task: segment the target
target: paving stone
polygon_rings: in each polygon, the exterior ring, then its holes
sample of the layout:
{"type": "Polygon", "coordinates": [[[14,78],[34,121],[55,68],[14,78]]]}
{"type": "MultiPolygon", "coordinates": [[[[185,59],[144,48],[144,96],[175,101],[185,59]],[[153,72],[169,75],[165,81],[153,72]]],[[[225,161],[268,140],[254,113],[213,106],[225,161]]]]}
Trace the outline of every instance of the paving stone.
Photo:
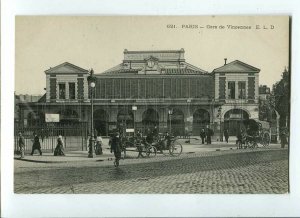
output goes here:
{"type": "Polygon", "coordinates": [[[57,163],[53,164],[45,163],[34,163],[15,160],[15,193],[95,193],[99,194],[104,193],[147,193],[151,194],[160,193],[171,193],[178,194],[187,193],[194,194],[209,193],[216,194],[269,193],[280,194],[288,192],[288,150],[284,149],[267,149],[245,150],[232,150],[216,152],[196,153],[192,153],[184,154],[178,157],[173,157],[160,155],[154,158],[126,159],[122,161],[119,168],[115,168],[111,161],[95,162],[85,161],[81,162],[57,163]]]}

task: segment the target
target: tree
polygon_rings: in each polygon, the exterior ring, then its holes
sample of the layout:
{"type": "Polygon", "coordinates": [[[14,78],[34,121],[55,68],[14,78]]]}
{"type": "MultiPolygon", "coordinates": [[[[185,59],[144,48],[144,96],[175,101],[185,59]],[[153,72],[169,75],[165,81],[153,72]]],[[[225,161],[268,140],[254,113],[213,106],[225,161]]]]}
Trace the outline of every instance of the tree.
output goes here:
{"type": "Polygon", "coordinates": [[[273,90],[272,92],[274,100],[275,110],[279,113],[280,117],[280,119],[279,124],[280,128],[289,127],[290,113],[290,73],[288,69],[285,69],[283,73],[282,72],[282,77],[280,81],[276,82],[273,86],[273,90]]]}

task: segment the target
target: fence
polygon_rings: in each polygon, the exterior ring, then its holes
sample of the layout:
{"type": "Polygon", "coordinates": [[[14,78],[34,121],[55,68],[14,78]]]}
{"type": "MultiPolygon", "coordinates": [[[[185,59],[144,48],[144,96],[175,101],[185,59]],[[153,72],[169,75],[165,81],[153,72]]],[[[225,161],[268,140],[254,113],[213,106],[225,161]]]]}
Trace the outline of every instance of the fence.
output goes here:
{"type": "Polygon", "coordinates": [[[39,136],[42,150],[52,151],[53,152],[56,146],[57,142],[57,138],[60,134],[63,137],[65,149],[70,150],[86,150],[87,148],[88,131],[88,127],[87,123],[80,123],[76,124],[67,124],[63,125],[57,124],[47,124],[38,126],[26,127],[21,127],[15,124],[14,141],[14,150],[17,151],[19,150],[18,143],[19,138],[17,133],[22,132],[25,139],[25,151],[28,151],[32,149],[33,139],[33,133],[35,133],[39,136]]]}

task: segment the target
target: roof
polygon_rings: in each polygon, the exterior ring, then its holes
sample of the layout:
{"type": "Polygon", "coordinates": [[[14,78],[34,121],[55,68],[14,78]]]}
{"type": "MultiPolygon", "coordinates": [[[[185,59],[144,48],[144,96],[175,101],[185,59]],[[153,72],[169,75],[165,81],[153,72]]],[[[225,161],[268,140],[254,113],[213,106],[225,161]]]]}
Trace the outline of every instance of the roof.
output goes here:
{"type": "Polygon", "coordinates": [[[214,73],[218,73],[225,72],[230,73],[230,72],[234,73],[249,72],[257,73],[261,70],[257,68],[247,64],[241,61],[237,60],[234,61],[229,63],[221,67],[217,68],[213,70],[214,73]]]}
{"type": "MultiPolygon", "coordinates": [[[[208,74],[207,72],[203,71],[189,69],[185,68],[181,69],[176,68],[172,69],[170,68],[166,68],[168,69],[161,70],[161,73],[156,75],[162,75],[160,74],[167,75],[193,75],[208,74]]],[[[118,69],[120,70],[108,71],[101,74],[97,74],[98,76],[105,75],[110,75],[133,74],[138,74],[139,71],[143,69],[118,69]]]]}
{"type": "Polygon", "coordinates": [[[88,73],[88,70],[82,68],[68,62],[65,62],[61,64],[49,69],[45,71],[46,74],[51,73],[65,73],[63,74],[68,73],[88,73]]]}
{"type": "Polygon", "coordinates": [[[178,74],[208,74],[204,71],[199,71],[188,69],[184,68],[186,69],[165,69],[165,73],[163,74],[173,74],[171,75],[178,74]]]}
{"type": "Polygon", "coordinates": [[[139,70],[142,70],[140,69],[116,69],[118,70],[106,71],[104,73],[96,74],[94,75],[109,75],[124,74],[137,74],[139,70]]]}
{"type": "Polygon", "coordinates": [[[46,94],[45,94],[37,101],[40,103],[45,103],[46,101],[46,94]]]}
{"type": "Polygon", "coordinates": [[[186,51],[182,48],[181,49],[175,50],[139,50],[133,51],[135,50],[130,50],[124,49],[124,53],[182,53],[186,51]]]}

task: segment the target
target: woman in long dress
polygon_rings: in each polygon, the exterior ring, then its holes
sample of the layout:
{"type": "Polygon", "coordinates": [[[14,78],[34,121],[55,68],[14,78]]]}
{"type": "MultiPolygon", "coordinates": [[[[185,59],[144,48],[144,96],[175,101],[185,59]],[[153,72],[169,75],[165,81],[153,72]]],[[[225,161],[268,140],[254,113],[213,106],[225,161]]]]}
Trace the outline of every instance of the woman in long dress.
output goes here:
{"type": "Polygon", "coordinates": [[[60,134],[57,139],[57,145],[54,151],[54,156],[65,156],[64,151],[64,150],[63,146],[64,148],[62,136],[60,134]]]}

